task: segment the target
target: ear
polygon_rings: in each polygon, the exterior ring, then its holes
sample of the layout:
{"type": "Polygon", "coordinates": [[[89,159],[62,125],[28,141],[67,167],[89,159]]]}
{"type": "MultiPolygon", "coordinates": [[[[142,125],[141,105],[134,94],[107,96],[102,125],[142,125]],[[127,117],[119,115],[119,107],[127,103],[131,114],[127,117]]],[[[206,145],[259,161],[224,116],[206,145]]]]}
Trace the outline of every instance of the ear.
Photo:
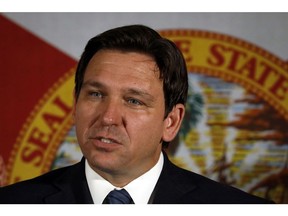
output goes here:
{"type": "Polygon", "coordinates": [[[168,115],[166,119],[164,121],[163,135],[162,137],[163,141],[169,142],[172,141],[177,134],[180,128],[182,121],[184,117],[185,111],[185,106],[182,104],[177,104],[173,109],[168,115]]]}

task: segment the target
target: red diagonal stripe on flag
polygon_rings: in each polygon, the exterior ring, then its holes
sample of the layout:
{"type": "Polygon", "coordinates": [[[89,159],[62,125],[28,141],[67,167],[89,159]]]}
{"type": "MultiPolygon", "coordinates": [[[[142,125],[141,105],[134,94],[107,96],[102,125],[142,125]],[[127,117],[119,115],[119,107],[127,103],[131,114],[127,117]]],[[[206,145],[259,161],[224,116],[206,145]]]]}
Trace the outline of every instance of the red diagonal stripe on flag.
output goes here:
{"type": "Polygon", "coordinates": [[[1,86],[0,87],[0,99],[1,103],[0,110],[0,155],[6,164],[12,149],[20,130],[33,108],[49,88],[64,74],[76,65],[76,60],[68,56],[59,50],[13,22],[4,16],[0,14],[0,27],[1,31],[0,50],[1,86]]]}

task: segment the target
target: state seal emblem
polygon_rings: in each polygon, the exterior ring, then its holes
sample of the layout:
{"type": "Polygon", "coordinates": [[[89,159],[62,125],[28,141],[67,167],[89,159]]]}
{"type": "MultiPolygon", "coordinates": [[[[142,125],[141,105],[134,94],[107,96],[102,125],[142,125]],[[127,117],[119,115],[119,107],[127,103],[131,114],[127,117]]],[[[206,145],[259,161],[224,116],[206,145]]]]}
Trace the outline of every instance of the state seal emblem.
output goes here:
{"type": "MultiPolygon", "coordinates": [[[[182,51],[186,61],[189,73],[189,96],[186,108],[187,112],[180,132],[167,151],[171,159],[180,166],[206,176],[217,181],[234,186],[253,194],[271,199],[279,203],[288,203],[288,187],[287,183],[288,171],[288,64],[276,56],[265,50],[246,41],[231,36],[213,32],[189,29],[160,30],[161,35],[172,40],[182,51]]],[[[72,117],[74,69],[64,74],[62,78],[51,87],[35,107],[19,134],[8,163],[6,175],[8,184],[36,176],[53,169],[68,165],[79,161],[82,155],[77,143],[72,117]]]]}

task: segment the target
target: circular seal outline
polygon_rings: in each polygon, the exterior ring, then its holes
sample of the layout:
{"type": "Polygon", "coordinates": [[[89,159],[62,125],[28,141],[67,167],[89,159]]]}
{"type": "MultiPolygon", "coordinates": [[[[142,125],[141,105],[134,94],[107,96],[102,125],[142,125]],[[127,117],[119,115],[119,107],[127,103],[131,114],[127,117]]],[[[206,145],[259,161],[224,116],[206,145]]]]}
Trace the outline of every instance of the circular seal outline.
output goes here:
{"type": "MultiPolygon", "coordinates": [[[[220,42],[225,42],[229,44],[234,45],[243,49],[247,50],[247,51],[262,57],[272,63],[283,69],[283,71],[288,72],[288,63],[282,60],[264,49],[260,48],[260,47],[241,39],[220,33],[201,30],[183,29],[178,29],[176,30],[161,30],[160,33],[163,37],[172,38],[176,36],[179,37],[187,37],[208,39],[220,42]]],[[[240,78],[228,71],[223,73],[223,70],[218,70],[212,69],[208,67],[202,66],[196,66],[192,64],[187,64],[188,71],[190,72],[213,76],[216,77],[221,78],[226,81],[236,83],[242,86],[246,89],[253,93],[262,98],[269,104],[273,107],[288,121],[288,106],[286,107],[280,104],[278,100],[274,97],[270,96],[253,85],[253,82],[247,81],[249,80],[244,81],[240,78]]],[[[288,74],[285,74],[287,78],[288,81],[288,74]]]]}
{"type": "MultiPolygon", "coordinates": [[[[230,36],[219,33],[204,31],[200,30],[186,29],[179,29],[177,30],[163,30],[159,31],[162,36],[169,38],[174,36],[181,37],[185,36],[201,38],[206,38],[214,40],[220,42],[226,42],[237,46],[241,46],[242,48],[261,56],[265,58],[287,71],[288,69],[288,64],[269,52],[257,46],[240,39],[230,36]]],[[[33,110],[28,117],[21,130],[13,147],[7,166],[7,183],[13,183],[10,179],[14,164],[16,158],[19,150],[22,144],[22,141],[26,133],[33,123],[37,114],[41,111],[47,102],[61,86],[66,84],[66,81],[74,75],[75,70],[71,68],[71,70],[58,80],[44,95],[42,99],[38,102],[33,110]]],[[[265,94],[260,91],[254,89],[253,85],[236,78],[235,76],[231,75],[223,74],[221,70],[215,70],[208,67],[199,67],[191,65],[187,65],[188,67],[188,72],[192,71],[196,73],[200,73],[217,77],[221,78],[227,81],[234,82],[243,86],[247,89],[259,96],[265,100],[274,107],[281,114],[288,119],[288,114],[284,114],[288,111],[283,110],[280,106],[278,106],[274,99],[269,97],[265,94]]],[[[52,140],[54,141],[48,145],[52,145],[48,154],[47,160],[41,168],[41,172],[45,172],[49,170],[55,155],[56,151],[58,148],[65,135],[71,127],[73,123],[71,119],[72,114],[68,115],[62,128],[63,130],[58,133],[56,133],[52,140]]]]}

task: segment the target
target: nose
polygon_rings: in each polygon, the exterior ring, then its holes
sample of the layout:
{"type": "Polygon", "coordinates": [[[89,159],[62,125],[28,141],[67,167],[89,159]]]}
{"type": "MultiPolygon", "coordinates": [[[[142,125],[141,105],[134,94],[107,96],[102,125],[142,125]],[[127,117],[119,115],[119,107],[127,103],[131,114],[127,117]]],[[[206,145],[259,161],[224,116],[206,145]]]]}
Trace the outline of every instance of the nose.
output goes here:
{"type": "Polygon", "coordinates": [[[101,122],[103,126],[119,125],[122,121],[122,112],[121,103],[114,99],[110,99],[106,98],[108,99],[104,101],[102,105],[102,109],[100,110],[101,122]]]}

